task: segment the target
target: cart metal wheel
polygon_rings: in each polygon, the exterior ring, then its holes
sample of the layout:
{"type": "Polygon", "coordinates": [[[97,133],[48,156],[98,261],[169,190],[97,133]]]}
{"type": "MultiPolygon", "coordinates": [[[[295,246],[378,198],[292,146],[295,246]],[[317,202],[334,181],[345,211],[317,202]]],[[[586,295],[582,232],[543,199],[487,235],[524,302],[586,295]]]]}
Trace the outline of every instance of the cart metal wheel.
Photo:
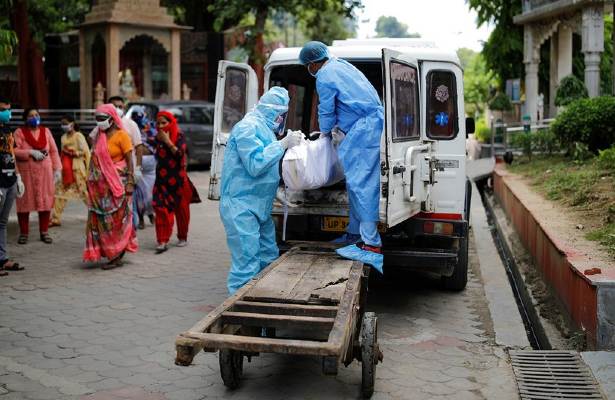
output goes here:
{"type": "Polygon", "coordinates": [[[369,398],[373,395],[375,382],[376,366],[380,357],[380,351],[377,344],[377,318],[374,312],[366,312],[363,317],[361,328],[361,350],[362,372],[362,394],[363,398],[369,398]]]}
{"type": "Polygon", "coordinates": [[[236,389],[240,383],[243,371],[243,356],[240,351],[228,349],[221,349],[219,352],[219,361],[221,376],[225,386],[226,386],[230,389],[236,389]]]}

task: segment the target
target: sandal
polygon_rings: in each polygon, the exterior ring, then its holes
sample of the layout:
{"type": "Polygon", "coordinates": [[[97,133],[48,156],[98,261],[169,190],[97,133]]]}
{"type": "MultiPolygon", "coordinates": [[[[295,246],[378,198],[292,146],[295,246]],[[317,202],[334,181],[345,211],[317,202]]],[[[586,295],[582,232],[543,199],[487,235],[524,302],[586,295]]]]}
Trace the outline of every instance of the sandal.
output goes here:
{"type": "Polygon", "coordinates": [[[122,259],[126,251],[122,251],[122,253],[111,260],[106,264],[101,267],[104,270],[108,270],[123,266],[123,261],[122,259]]]}
{"type": "Polygon", "coordinates": [[[163,244],[158,244],[156,247],[156,254],[160,254],[166,252],[168,249],[168,244],[166,243],[161,243],[163,244]]]}
{"type": "Polygon", "coordinates": [[[52,221],[49,225],[50,228],[56,227],[60,227],[61,225],[61,223],[59,222],[54,222],[52,221]]]}
{"type": "Polygon", "coordinates": [[[53,240],[49,235],[48,233],[41,233],[40,236],[40,240],[45,243],[47,244],[51,244],[53,241],[53,240]]]}
{"type": "Polygon", "coordinates": [[[138,229],[141,230],[145,229],[145,225],[143,220],[141,219],[139,223],[138,224],[138,229]]]}
{"type": "Polygon", "coordinates": [[[5,271],[0,271],[0,276],[5,276],[9,275],[9,273],[5,271]]]}
{"type": "Polygon", "coordinates": [[[26,244],[28,241],[28,236],[26,235],[19,235],[17,243],[20,244],[26,244]]]}
{"type": "Polygon", "coordinates": [[[19,263],[14,262],[10,260],[6,259],[7,260],[0,261],[0,269],[4,270],[5,271],[20,271],[25,269],[24,267],[20,267],[19,263]]]}

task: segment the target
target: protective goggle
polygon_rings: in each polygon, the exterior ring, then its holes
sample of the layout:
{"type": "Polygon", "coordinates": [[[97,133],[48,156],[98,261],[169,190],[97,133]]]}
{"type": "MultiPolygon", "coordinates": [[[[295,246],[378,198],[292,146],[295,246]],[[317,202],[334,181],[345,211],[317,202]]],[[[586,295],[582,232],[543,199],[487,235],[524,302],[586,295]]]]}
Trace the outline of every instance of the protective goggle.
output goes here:
{"type": "Polygon", "coordinates": [[[278,136],[279,136],[284,132],[287,118],[288,112],[284,112],[277,117],[274,123],[274,133],[278,136]]]}

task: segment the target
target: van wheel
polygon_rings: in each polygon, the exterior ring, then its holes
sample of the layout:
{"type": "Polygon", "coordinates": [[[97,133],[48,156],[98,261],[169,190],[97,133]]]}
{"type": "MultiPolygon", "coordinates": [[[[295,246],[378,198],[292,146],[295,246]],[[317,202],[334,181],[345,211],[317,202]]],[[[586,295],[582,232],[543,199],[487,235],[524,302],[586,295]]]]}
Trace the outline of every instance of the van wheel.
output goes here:
{"type": "Polygon", "coordinates": [[[445,289],[455,291],[461,291],[465,289],[467,283],[468,261],[468,237],[461,239],[462,243],[458,255],[458,260],[453,273],[450,277],[442,277],[442,284],[445,289]]]}

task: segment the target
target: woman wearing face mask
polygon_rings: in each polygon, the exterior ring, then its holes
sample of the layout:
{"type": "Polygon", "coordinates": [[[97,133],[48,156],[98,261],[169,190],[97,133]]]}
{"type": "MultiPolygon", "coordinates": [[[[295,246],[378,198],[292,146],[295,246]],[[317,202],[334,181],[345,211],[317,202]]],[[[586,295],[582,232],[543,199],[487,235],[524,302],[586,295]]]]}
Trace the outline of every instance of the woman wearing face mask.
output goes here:
{"type": "Polygon", "coordinates": [[[111,269],[122,265],[122,258],[126,251],[134,252],[138,250],[137,240],[132,217],[132,195],[135,185],[132,158],[133,147],[129,136],[123,129],[122,123],[113,104],[103,104],[96,109],[97,132],[94,138],[87,179],[88,197],[88,219],[86,227],[86,241],[83,257],[84,262],[92,262],[97,261],[104,257],[110,260],[102,269],[111,269]]]}
{"type": "Polygon", "coordinates": [[[177,227],[178,247],[183,247],[187,245],[187,239],[190,216],[189,203],[201,202],[197,192],[187,175],[186,160],[186,145],[184,135],[180,131],[175,118],[170,112],[162,111],[157,114],[157,136],[156,157],[157,161],[156,176],[153,192],[153,204],[155,212],[155,219],[157,243],[156,253],[166,252],[172,232],[175,218],[177,219],[177,227]]]}
{"type": "Polygon", "coordinates": [[[20,233],[18,240],[19,245],[27,243],[29,232],[29,214],[33,211],[38,211],[40,240],[48,244],[52,243],[52,239],[48,233],[51,211],[54,201],[55,183],[61,179],[61,162],[55,142],[49,129],[41,125],[41,119],[37,109],[30,108],[25,110],[23,114],[24,126],[15,130],[15,153],[18,167],[26,189],[23,197],[17,199],[16,204],[20,233]]]}
{"type": "Polygon", "coordinates": [[[56,183],[56,189],[54,206],[51,221],[51,227],[61,225],[61,217],[67,200],[72,199],[78,199],[83,201],[87,205],[87,168],[89,164],[90,156],[90,152],[84,135],[79,131],[79,127],[72,116],[66,115],[61,120],[61,126],[63,133],[61,140],[61,149],[62,177],[61,181],[56,183]]]}

